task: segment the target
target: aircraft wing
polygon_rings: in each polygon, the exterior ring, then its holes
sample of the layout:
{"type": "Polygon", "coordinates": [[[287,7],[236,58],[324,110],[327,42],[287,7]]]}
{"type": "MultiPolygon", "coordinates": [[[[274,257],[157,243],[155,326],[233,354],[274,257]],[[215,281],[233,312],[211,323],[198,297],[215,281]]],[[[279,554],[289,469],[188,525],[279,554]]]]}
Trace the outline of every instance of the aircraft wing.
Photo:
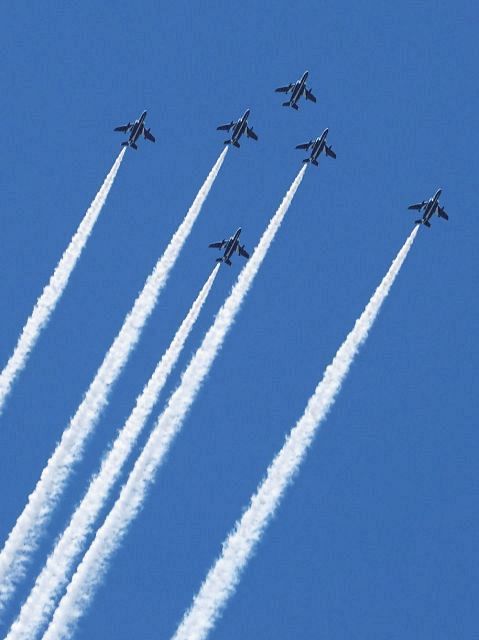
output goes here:
{"type": "Polygon", "coordinates": [[[326,155],[331,157],[335,159],[336,159],[336,155],[334,151],[333,152],[332,147],[327,147],[329,146],[325,145],[325,149],[326,155]]]}
{"type": "Polygon", "coordinates": [[[247,135],[250,139],[251,138],[255,140],[258,140],[258,136],[257,135],[253,130],[252,128],[247,127],[247,135]]]}
{"type": "Polygon", "coordinates": [[[302,144],[296,146],[296,149],[305,149],[305,150],[309,149],[312,143],[311,140],[310,142],[302,144]]]}
{"type": "Polygon", "coordinates": [[[411,205],[407,208],[410,210],[421,210],[425,204],[424,200],[422,203],[419,203],[411,205]]]}
{"type": "Polygon", "coordinates": [[[442,207],[438,206],[438,213],[439,217],[443,218],[447,220],[449,219],[449,217],[445,210],[442,207]]]}
{"type": "Polygon", "coordinates": [[[293,85],[292,84],[288,84],[290,85],[280,87],[275,89],[275,92],[280,92],[287,93],[292,89],[293,85]]]}
{"type": "Polygon", "coordinates": [[[143,132],[144,138],[149,140],[153,142],[155,142],[155,137],[150,132],[150,130],[145,128],[143,132]]]}
{"type": "Polygon", "coordinates": [[[306,99],[316,103],[317,99],[316,98],[310,90],[306,88],[305,91],[305,93],[306,99]]]}
{"type": "Polygon", "coordinates": [[[129,122],[128,124],[116,127],[114,130],[115,131],[126,132],[131,128],[131,124],[129,122]]]}
{"type": "Polygon", "coordinates": [[[233,121],[228,124],[218,126],[217,129],[218,130],[224,130],[228,131],[236,124],[233,121]]]}
{"type": "Polygon", "coordinates": [[[223,240],[224,241],[216,242],[209,244],[209,248],[215,248],[220,249],[225,245],[225,241],[223,240]]]}
{"type": "Polygon", "coordinates": [[[241,247],[238,243],[238,248],[237,250],[239,255],[240,255],[248,259],[250,257],[248,252],[245,250],[244,245],[242,246],[241,247]]]}

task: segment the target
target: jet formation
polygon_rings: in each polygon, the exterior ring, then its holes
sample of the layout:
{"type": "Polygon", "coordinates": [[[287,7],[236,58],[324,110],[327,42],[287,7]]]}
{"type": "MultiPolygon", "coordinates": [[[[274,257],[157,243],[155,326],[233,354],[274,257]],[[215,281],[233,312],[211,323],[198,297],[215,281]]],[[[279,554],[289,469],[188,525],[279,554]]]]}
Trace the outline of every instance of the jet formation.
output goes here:
{"type": "Polygon", "coordinates": [[[228,240],[223,239],[222,241],[209,244],[209,248],[216,248],[220,250],[224,249],[224,253],[223,257],[217,258],[215,262],[223,262],[230,266],[231,266],[231,257],[235,252],[248,259],[249,255],[244,246],[239,244],[239,238],[242,231],[240,227],[228,240]]]}
{"type": "Polygon", "coordinates": [[[145,126],[144,122],[148,111],[144,111],[138,119],[133,123],[128,122],[126,125],[118,126],[113,131],[126,132],[130,131],[130,135],[128,140],[121,143],[124,146],[129,146],[136,150],[138,145],[136,143],[139,137],[143,134],[144,138],[149,140],[155,143],[155,138],[145,126]]]}
{"type": "MultiPolygon", "coordinates": [[[[291,94],[290,99],[282,104],[298,111],[298,102],[303,95],[309,101],[316,103],[317,99],[306,85],[309,74],[306,70],[298,80],[287,85],[276,88],[275,92],[291,94]]],[[[248,126],[248,119],[251,113],[248,108],[238,120],[218,126],[217,130],[231,131],[231,137],[223,142],[225,144],[240,147],[239,141],[243,135],[256,141],[258,137],[253,128],[248,126]]],[[[432,197],[419,203],[410,205],[408,209],[422,211],[422,218],[416,220],[414,224],[422,224],[430,228],[430,219],[435,214],[444,219],[449,220],[448,215],[439,202],[442,190],[438,189],[432,197]]],[[[336,154],[327,143],[328,129],[327,127],[320,136],[305,143],[297,145],[295,149],[302,149],[310,152],[310,156],[302,161],[319,167],[318,159],[321,153],[336,160],[336,154]]],[[[114,131],[129,132],[129,137],[127,141],[121,142],[122,146],[128,146],[136,150],[137,142],[141,135],[146,139],[155,142],[155,137],[145,125],[147,111],[143,111],[139,118],[132,123],[116,127],[114,131]]],[[[212,248],[224,249],[224,254],[222,258],[218,258],[216,262],[224,262],[231,266],[231,257],[235,252],[248,259],[248,254],[244,247],[239,244],[239,237],[241,233],[240,227],[233,236],[227,240],[210,244],[212,248]]]]}
{"type": "Polygon", "coordinates": [[[230,131],[232,128],[232,134],[230,139],[223,141],[227,145],[231,144],[238,148],[240,147],[239,140],[244,133],[246,133],[247,137],[258,141],[258,136],[253,130],[253,128],[248,128],[248,118],[250,114],[250,109],[247,109],[238,121],[232,121],[228,124],[221,125],[217,127],[217,130],[223,130],[230,131]]]}
{"type": "Polygon", "coordinates": [[[444,209],[439,204],[439,197],[441,196],[442,190],[438,189],[432,197],[419,203],[411,205],[407,208],[410,210],[416,210],[420,211],[423,210],[422,218],[416,220],[414,224],[422,224],[430,228],[431,226],[430,220],[435,213],[440,217],[446,220],[449,219],[448,215],[444,209]]]}
{"type": "Polygon", "coordinates": [[[295,149],[303,149],[307,150],[311,149],[310,157],[303,160],[304,163],[311,163],[318,167],[318,157],[322,151],[328,156],[334,159],[336,158],[336,155],[332,148],[326,144],[326,140],[329,130],[326,128],[321,135],[321,136],[307,143],[297,145],[295,149]]]}

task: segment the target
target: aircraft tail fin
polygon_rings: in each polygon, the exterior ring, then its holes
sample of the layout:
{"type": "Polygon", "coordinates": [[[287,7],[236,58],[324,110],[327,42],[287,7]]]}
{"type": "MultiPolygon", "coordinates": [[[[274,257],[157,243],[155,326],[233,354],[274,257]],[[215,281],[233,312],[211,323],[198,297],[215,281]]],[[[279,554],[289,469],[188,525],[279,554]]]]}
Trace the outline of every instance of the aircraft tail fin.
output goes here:
{"type": "Polygon", "coordinates": [[[123,142],[122,141],[121,146],[129,146],[129,142],[127,141],[123,142]]]}
{"type": "Polygon", "coordinates": [[[303,159],[302,162],[305,163],[310,163],[311,159],[310,161],[310,158],[305,158],[307,159],[303,159]]]}
{"type": "Polygon", "coordinates": [[[233,142],[230,140],[225,140],[224,143],[225,145],[229,145],[233,142]]]}
{"type": "Polygon", "coordinates": [[[422,219],[417,219],[416,221],[415,219],[415,224],[421,224],[423,223],[422,219]]]}
{"type": "Polygon", "coordinates": [[[216,262],[219,263],[223,262],[223,258],[218,258],[217,257],[216,262]]]}
{"type": "Polygon", "coordinates": [[[290,101],[285,101],[287,102],[282,103],[282,106],[290,106],[290,101]]]}

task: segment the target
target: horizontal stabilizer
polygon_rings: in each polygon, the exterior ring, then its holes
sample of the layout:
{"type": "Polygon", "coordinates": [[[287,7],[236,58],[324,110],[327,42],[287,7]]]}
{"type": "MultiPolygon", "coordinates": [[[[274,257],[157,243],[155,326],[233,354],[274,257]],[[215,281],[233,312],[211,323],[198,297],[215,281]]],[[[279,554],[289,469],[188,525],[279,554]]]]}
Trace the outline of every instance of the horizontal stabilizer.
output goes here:
{"type": "Polygon", "coordinates": [[[311,160],[311,163],[316,166],[319,166],[319,164],[317,160],[311,160]]]}
{"type": "Polygon", "coordinates": [[[306,163],[310,163],[311,159],[310,161],[310,158],[306,158],[308,159],[303,159],[303,161],[301,162],[306,163]]]}
{"type": "Polygon", "coordinates": [[[216,262],[219,263],[223,262],[223,258],[218,258],[217,257],[216,262]]]}
{"type": "Polygon", "coordinates": [[[294,103],[292,103],[291,106],[293,109],[298,110],[298,105],[294,103]]]}
{"type": "Polygon", "coordinates": [[[432,226],[431,225],[429,221],[424,221],[424,225],[428,227],[428,228],[432,226]]]}
{"type": "Polygon", "coordinates": [[[225,140],[224,143],[225,145],[229,145],[233,142],[230,140],[225,140]]]}
{"type": "Polygon", "coordinates": [[[228,259],[225,260],[225,261],[228,266],[231,266],[232,264],[232,262],[228,259]]]}
{"type": "Polygon", "coordinates": [[[122,141],[121,146],[129,146],[129,142],[127,141],[123,142],[122,141]]]}
{"type": "Polygon", "coordinates": [[[239,142],[235,141],[232,142],[232,143],[235,147],[240,148],[240,146],[239,142]]]}
{"type": "Polygon", "coordinates": [[[138,147],[137,146],[135,143],[131,143],[130,145],[133,149],[137,150],[138,147]]]}
{"type": "Polygon", "coordinates": [[[415,219],[415,224],[422,224],[423,222],[423,220],[421,219],[417,219],[416,221],[415,219]]]}
{"type": "Polygon", "coordinates": [[[290,106],[290,102],[288,101],[283,103],[282,102],[282,106],[290,106]]]}

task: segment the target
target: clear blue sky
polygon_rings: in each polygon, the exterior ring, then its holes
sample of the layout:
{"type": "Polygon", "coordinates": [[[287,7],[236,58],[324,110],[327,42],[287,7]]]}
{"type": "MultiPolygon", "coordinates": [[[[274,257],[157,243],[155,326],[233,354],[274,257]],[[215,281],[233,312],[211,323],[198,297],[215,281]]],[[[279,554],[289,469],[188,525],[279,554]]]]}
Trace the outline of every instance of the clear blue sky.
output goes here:
{"type": "MultiPolygon", "coordinates": [[[[217,257],[205,247],[242,226],[246,247],[253,248],[300,166],[302,154],[293,148],[327,128],[337,158],[311,167],[206,384],[93,605],[77,632],[78,639],[169,639],[232,526],[337,349],[408,234],[415,214],[406,207],[443,187],[442,201],[451,218],[421,231],[390,296],[327,421],[212,636],[215,640],[253,638],[389,638],[472,638],[477,632],[478,425],[477,178],[478,169],[477,8],[476,2],[274,2],[267,6],[246,2],[13,3],[2,9],[2,91],[0,304],[1,319],[0,359],[3,367],[37,298],[118,152],[122,137],[111,130],[146,109],[157,142],[128,152],[109,199],[66,292],[12,394],[0,422],[0,539],[4,540],[138,292],[220,152],[224,135],[214,129],[251,107],[251,122],[261,139],[232,150],[138,346],[123,375],[32,568],[0,631],[6,630],[105,447],[125,418],[217,257]],[[301,103],[299,113],[283,108],[274,87],[295,80],[307,68],[318,103],[301,103]]],[[[168,389],[169,394],[239,272],[240,259],[223,269],[168,389]]]]}

